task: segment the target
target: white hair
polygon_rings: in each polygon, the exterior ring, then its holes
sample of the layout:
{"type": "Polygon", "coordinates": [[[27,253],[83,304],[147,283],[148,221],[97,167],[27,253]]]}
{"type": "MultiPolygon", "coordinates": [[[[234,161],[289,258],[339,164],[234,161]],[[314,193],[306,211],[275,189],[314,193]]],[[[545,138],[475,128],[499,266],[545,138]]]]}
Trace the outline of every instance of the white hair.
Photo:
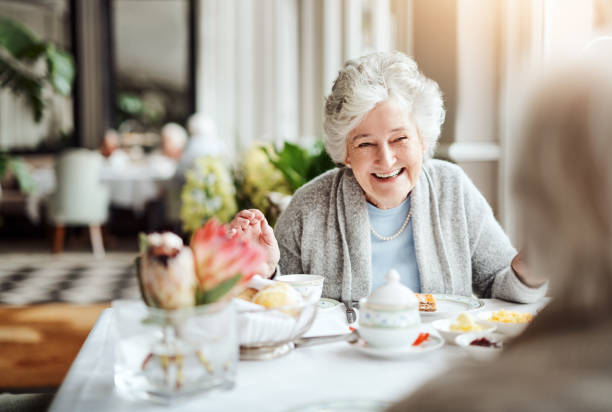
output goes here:
{"type": "Polygon", "coordinates": [[[161,130],[162,141],[176,148],[183,148],[187,141],[187,134],[184,128],[180,125],[176,123],[166,123],[161,130]]]}
{"type": "Polygon", "coordinates": [[[528,114],[523,133],[524,139],[514,176],[514,188],[523,225],[526,229],[527,259],[530,271],[543,276],[550,276],[555,298],[578,310],[601,310],[602,305],[612,309],[612,191],[612,117],[610,111],[612,107],[612,65],[598,68],[590,65],[568,70],[556,75],[548,73],[540,79],[527,110],[528,114]]]}
{"type": "Polygon", "coordinates": [[[427,147],[426,158],[432,158],[445,116],[442,94],[436,82],[426,77],[420,72],[414,60],[402,53],[397,52],[379,52],[366,55],[354,60],[347,61],[339,73],[333,85],[331,94],[326,98],[324,128],[326,136],[325,145],[327,152],[336,163],[344,163],[346,156],[346,140],[350,132],[360,123],[364,116],[378,104],[392,98],[398,99],[412,115],[419,133],[427,147]]]}

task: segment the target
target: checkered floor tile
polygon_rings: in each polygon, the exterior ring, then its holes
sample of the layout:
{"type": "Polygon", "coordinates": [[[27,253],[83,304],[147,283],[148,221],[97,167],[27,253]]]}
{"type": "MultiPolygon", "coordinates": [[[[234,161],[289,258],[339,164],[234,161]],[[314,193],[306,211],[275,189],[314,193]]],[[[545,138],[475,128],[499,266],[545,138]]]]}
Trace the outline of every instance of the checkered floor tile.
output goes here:
{"type": "Polygon", "coordinates": [[[77,253],[57,255],[42,254],[12,254],[0,256],[0,304],[18,305],[39,303],[62,302],[85,304],[111,301],[115,299],[139,297],[138,283],[132,266],[136,253],[109,253],[102,259],[97,259],[88,253],[77,253]]]}

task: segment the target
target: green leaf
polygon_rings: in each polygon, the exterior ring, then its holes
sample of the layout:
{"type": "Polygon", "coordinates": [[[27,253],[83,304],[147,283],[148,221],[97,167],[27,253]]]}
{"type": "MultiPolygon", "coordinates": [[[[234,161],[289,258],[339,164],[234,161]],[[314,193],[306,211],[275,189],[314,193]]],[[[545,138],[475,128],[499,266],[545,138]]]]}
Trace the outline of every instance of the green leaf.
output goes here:
{"type": "Polygon", "coordinates": [[[138,282],[139,289],[143,300],[147,306],[155,307],[159,307],[159,304],[153,296],[149,296],[145,293],[144,282],[142,278],[141,265],[142,256],[137,256],[134,260],[133,266],[138,282]]]}
{"type": "Polygon", "coordinates": [[[47,82],[51,84],[56,91],[64,95],[70,95],[72,91],[72,85],[74,78],[74,66],[71,55],[58,49],[51,43],[45,42],[40,40],[24,26],[5,17],[0,17],[0,87],[8,87],[15,95],[23,95],[31,108],[35,122],[39,122],[42,118],[45,105],[42,91],[47,82]],[[37,75],[33,67],[44,54],[47,65],[47,73],[43,75],[37,75]]]}
{"type": "Polygon", "coordinates": [[[8,167],[8,165],[10,158],[8,154],[0,152],[0,179],[2,179],[3,178],[8,167]]]}
{"type": "Polygon", "coordinates": [[[315,177],[326,171],[335,167],[334,163],[325,151],[323,143],[320,141],[308,149],[304,148],[290,142],[285,142],[281,152],[272,151],[265,147],[261,147],[268,159],[284,176],[292,189],[294,191],[315,177]]]}
{"type": "Polygon", "coordinates": [[[27,52],[31,50],[32,46],[38,44],[39,42],[35,35],[24,26],[12,20],[5,17],[0,17],[0,45],[16,58],[20,59],[27,56],[27,52]]]}
{"type": "Polygon", "coordinates": [[[24,160],[20,158],[10,158],[7,167],[15,176],[19,185],[21,192],[28,193],[32,192],[35,189],[36,185],[34,181],[24,160]]]}
{"type": "Polygon", "coordinates": [[[215,302],[219,300],[224,296],[239,282],[243,275],[239,274],[225,280],[220,283],[214,288],[207,291],[203,291],[199,290],[196,291],[196,305],[207,304],[215,302]]]}
{"type": "Polygon", "coordinates": [[[68,54],[57,49],[51,44],[46,47],[46,55],[47,65],[50,79],[50,82],[58,93],[68,96],[72,93],[72,85],[74,78],[74,67],[72,57],[68,54]]]}
{"type": "Polygon", "coordinates": [[[139,235],[139,249],[142,254],[146,253],[148,249],[148,245],[147,234],[143,232],[140,232],[139,235]]]}
{"type": "Polygon", "coordinates": [[[262,149],[268,158],[269,161],[283,174],[290,186],[293,191],[297,190],[298,188],[302,186],[305,182],[304,178],[296,171],[294,169],[292,165],[292,161],[290,159],[292,155],[285,155],[283,159],[276,153],[270,152],[267,147],[262,147],[262,149]]]}
{"type": "Polygon", "coordinates": [[[14,94],[25,96],[27,102],[32,110],[34,121],[39,122],[42,118],[44,106],[44,102],[42,98],[43,82],[42,80],[29,73],[24,71],[14,64],[0,54],[0,87],[8,87],[14,94]]]}
{"type": "Polygon", "coordinates": [[[126,113],[132,115],[141,115],[143,108],[143,102],[141,98],[135,95],[130,94],[126,93],[121,93],[118,97],[118,105],[121,110],[126,113]]]}

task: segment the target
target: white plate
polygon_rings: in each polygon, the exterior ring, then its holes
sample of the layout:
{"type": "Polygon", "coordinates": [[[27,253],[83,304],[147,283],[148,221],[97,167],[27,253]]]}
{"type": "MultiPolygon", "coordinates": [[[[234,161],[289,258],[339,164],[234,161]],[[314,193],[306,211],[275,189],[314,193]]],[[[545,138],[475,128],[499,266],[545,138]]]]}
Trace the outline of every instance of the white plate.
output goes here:
{"type": "Polygon", "coordinates": [[[333,308],[342,303],[338,301],[333,299],[327,298],[321,298],[318,303],[319,310],[320,309],[328,309],[333,308]]]}
{"type": "Polygon", "coordinates": [[[436,335],[430,334],[428,340],[417,346],[411,346],[413,345],[399,347],[385,348],[368,346],[367,344],[362,341],[350,345],[360,352],[373,357],[394,359],[397,358],[402,358],[416,356],[439,349],[444,345],[444,340],[436,335]]]}
{"type": "Polygon", "coordinates": [[[363,400],[356,399],[352,400],[341,400],[318,402],[293,409],[288,412],[382,412],[391,406],[391,403],[387,402],[370,400],[363,400]]]}
{"type": "Polygon", "coordinates": [[[419,312],[422,318],[431,317],[452,316],[464,312],[476,311],[482,309],[484,306],[484,301],[471,297],[457,295],[441,294],[432,294],[436,300],[436,304],[437,310],[434,312],[429,312],[421,311],[419,312]]]}

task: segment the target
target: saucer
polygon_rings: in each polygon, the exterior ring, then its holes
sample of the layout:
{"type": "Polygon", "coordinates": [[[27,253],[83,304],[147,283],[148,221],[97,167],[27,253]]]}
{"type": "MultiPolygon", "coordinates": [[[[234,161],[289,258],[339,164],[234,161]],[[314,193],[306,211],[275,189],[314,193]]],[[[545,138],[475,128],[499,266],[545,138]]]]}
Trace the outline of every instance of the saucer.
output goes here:
{"type": "Polygon", "coordinates": [[[319,310],[320,309],[328,309],[333,308],[342,303],[338,301],[333,299],[327,298],[321,298],[318,303],[319,310]]]}
{"type": "Polygon", "coordinates": [[[393,359],[400,358],[405,358],[419,355],[433,351],[438,349],[444,345],[444,340],[438,336],[430,333],[429,338],[424,342],[417,346],[385,347],[376,347],[368,346],[366,342],[361,341],[350,345],[358,351],[372,357],[393,359]]]}
{"type": "Polygon", "coordinates": [[[293,409],[289,412],[368,412],[382,412],[391,406],[391,402],[368,400],[353,399],[349,400],[338,400],[323,402],[318,402],[293,409]]]}

